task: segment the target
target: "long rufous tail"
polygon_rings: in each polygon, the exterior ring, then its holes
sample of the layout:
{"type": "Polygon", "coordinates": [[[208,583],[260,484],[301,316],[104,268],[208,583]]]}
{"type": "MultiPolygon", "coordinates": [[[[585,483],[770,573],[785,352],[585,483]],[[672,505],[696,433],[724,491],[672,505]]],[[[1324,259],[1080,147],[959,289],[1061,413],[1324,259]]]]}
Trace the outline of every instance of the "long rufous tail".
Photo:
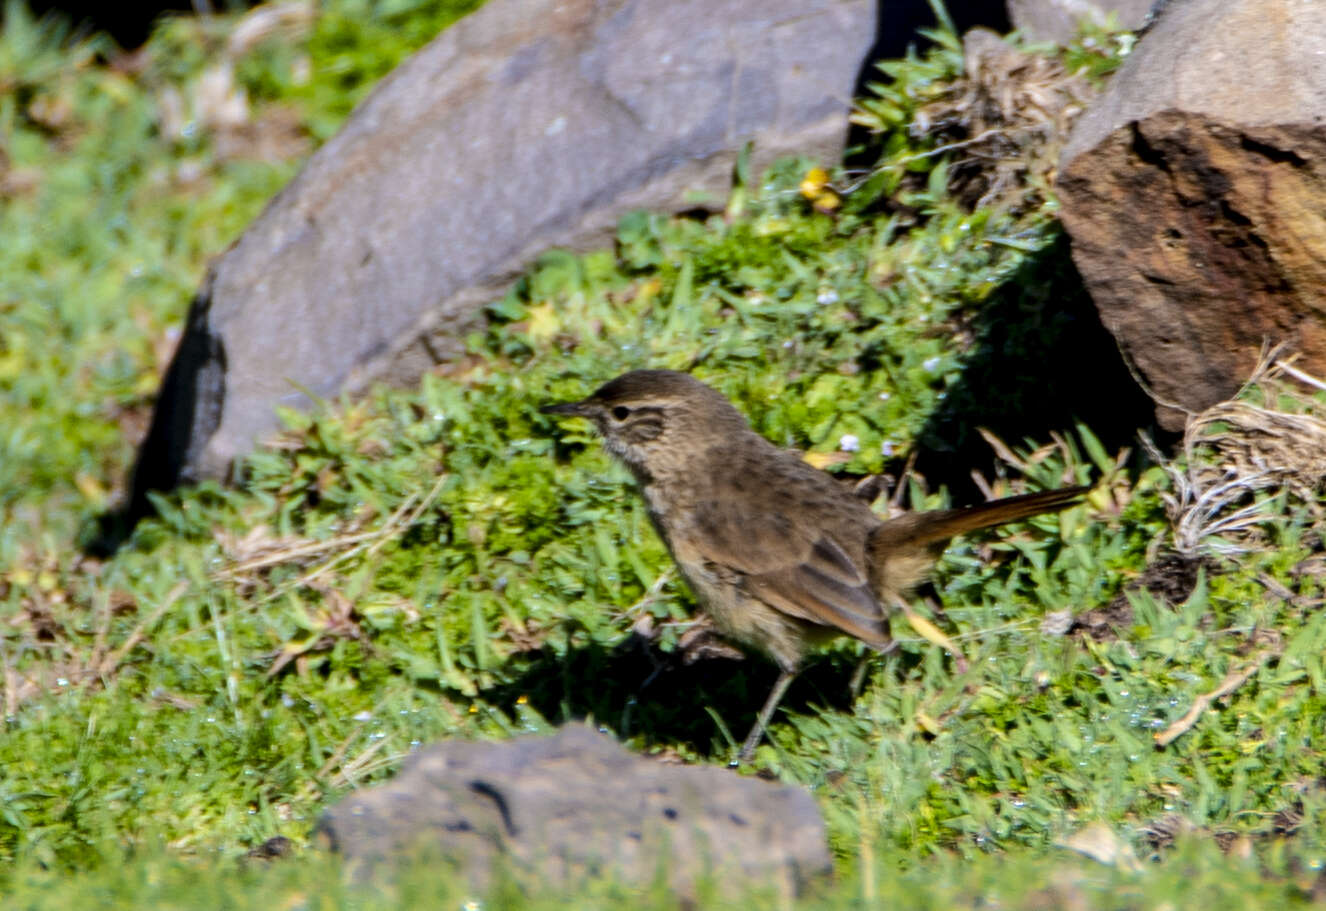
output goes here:
{"type": "Polygon", "coordinates": [[[922,580],[946,543],[953,537],[966,532],[1020,520],[1039,514],[1062,510],[1080,502],[1090,487],[1078,486],[1005,498],[984,504],[954,509],[911,513],[886,521],[872,532],[867,544],[873,585],[877,592],[903,594],[922,580]]]}

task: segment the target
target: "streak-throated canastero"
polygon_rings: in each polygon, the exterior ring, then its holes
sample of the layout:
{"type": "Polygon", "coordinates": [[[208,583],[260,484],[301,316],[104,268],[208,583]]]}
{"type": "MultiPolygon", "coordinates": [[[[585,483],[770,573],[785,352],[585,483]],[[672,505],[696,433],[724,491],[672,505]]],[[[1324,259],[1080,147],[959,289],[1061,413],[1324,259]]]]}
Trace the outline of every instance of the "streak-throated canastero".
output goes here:
{"type": "Polygon", "coordinates": [[[613,379],[582,401],[546,406],[544,413],[590,418],[602,436],[607,449],[628,467],[639,484],[653,522],[701,606],[724,635],[767,654],[782,670],[739,754],[749,760],[808,648],[845,633],[882,652],[892,646],[887,615],[924,576],[949,539],[958,534],[1060,509],[1076,503],[1087,488],[1077,487],[1013,497],[967,508],[911,513],[883,520],[846,485],[758,435],[724,396],[684,373],[666,370],[637,370],[613,379]]]}

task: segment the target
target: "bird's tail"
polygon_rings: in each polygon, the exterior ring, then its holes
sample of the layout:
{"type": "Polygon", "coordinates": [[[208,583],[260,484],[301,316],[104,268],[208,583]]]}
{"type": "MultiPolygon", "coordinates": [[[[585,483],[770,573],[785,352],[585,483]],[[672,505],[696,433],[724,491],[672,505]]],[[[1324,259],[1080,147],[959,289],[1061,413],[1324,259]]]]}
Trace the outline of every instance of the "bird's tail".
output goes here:
{"type": "Polygon", "coordinates": [[[1089,487],[1078,486],[1005,498],[984,504],[955,509],[910,513],[886,521],[873,531],[868,541],[868,555],[871,565],[872,584],[877,592],[904,594],[923,579],[931,565],[951,538],[962,533],[1016,521],[1040,514],[1062,510],[1081,501],[1089,487]]]}

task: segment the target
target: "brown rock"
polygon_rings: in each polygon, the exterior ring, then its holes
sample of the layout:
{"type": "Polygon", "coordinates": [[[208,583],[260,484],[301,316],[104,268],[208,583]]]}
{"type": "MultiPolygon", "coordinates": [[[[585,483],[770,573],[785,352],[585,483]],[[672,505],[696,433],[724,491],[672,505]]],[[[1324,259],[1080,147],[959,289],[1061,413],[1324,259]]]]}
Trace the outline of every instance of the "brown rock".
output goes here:
{"type": "Polygon", "coordinates": [[[663,871],[674,889],[689,895],[700,878],[712,876],[717,883],[743,889],[764,885],[786,897],[795,894],[810,879],[831,869],[823,823],[814,800],[803,789],[740,776],[722,768],[666,764],[630,753],[612,739],[581,726],[567,726],[551,737],[531,736],[504,742],[443,742],[416,753],[391,783],[351,795],[330,809],[317,826],[321,837],[332,849],[349,858],[362,875],[381,874],[394,863],[424,857],[443,860],[439,875],[458,876],[480,891],[490,885],[498,868],[524,885],[572,887],[587,877],[604,875],[623,882],[648,885],[663,871]]]}
{"type": "MultiPolygon", "coordinates": [[[[1078,122],[1063,153],[1058,190],[1063,204],[1061,217],[1073,241],[1073,258],[1106,324],[1159,400],[1195,412],[1232,395],[1254,367],[1262,341],[1283,342],[1306,355],[1302,365],[1319,374],[1326,369],[1326,115],[1326,5],[1316,0],[1192,0],[1170,3],[1113,80],[1108,90],[1078,122]]],[[[1159,407],[1160,422],[1173,430],[1183,425],[1182,410],[1159,407]]]]}
{"type": "Polygon", "coordinates": [[[1105,26],[1112,14],[1119,27],[1134,30],[1142,27],[1155,0],[1008,0],[1008,13],[1013,26],[1035,40],[1065,44],[1074,38],[1084,20],[1094,25],[1105,26]]]}
{"type": "Polygon", "coordinates": [[[323,398],[358,390],[375,381],[410,382],[457,347],[457,333],[474,323],[478,311],[548,247],[584,248],[606,244],[621,215],[634,209],[691,209],[699,192],[721,205],[738,151],[752,140],[756,170],[782,154],[803,153],[831,160],[841,153],[853,84],[875,33],[873,0],[492,0],[396,68],[209,272],[195,300],[135,474],[135,503],[148,491],[203,477],[219,477],[276,424],[275,407],[308,405],[304,389],[323,398]]]}

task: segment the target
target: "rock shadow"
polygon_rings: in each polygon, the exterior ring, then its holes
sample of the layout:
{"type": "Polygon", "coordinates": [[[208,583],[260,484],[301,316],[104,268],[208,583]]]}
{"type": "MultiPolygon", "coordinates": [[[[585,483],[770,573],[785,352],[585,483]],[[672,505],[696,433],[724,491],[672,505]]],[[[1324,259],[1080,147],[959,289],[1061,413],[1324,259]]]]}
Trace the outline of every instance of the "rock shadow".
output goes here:
{"type": "Polygon", "coordinates": [[[146,437],[140,444],[130,476],[128,501],[92,518],[80,532],[79,544],[85,552],[98,557],[109,557],[127,542],[138,522],[155,511],[148,494],[167,491],[199,479],[187,473],[186,466],[199,457],[189,446],[202,447],[219,425],[225,388],[226,356],[221,341],[207,330],[213,273],[209,273],[199,294],[192,301],[180,343],[170,363],[159,391],[146,437]]]}
{"type": "Polygon", "coordinates": [[[956,502],[978,502],[982,495],[970,475],[973,468],[987,475],[1012,469],[1000,465],[978,429],[984,427],[1011,446],[1019,447],[1025,439],[1046,443],[1054,430],[1072,437],[1079,422],[1091,431],[1111,454],[1131,445],[1135,465],[1141,463],[1136,434],[1144,429],[1163,445],[1174,438],[1156,426],[1153,403],[1133,378],[1113,337],[1103,325],[1070,256],[1068,238],[1063,236],[1024,264],[962,327],[974,340],[966,358],[962,375],[918,435],[916,468],[932,487],[947,485],[956,502]]]}

